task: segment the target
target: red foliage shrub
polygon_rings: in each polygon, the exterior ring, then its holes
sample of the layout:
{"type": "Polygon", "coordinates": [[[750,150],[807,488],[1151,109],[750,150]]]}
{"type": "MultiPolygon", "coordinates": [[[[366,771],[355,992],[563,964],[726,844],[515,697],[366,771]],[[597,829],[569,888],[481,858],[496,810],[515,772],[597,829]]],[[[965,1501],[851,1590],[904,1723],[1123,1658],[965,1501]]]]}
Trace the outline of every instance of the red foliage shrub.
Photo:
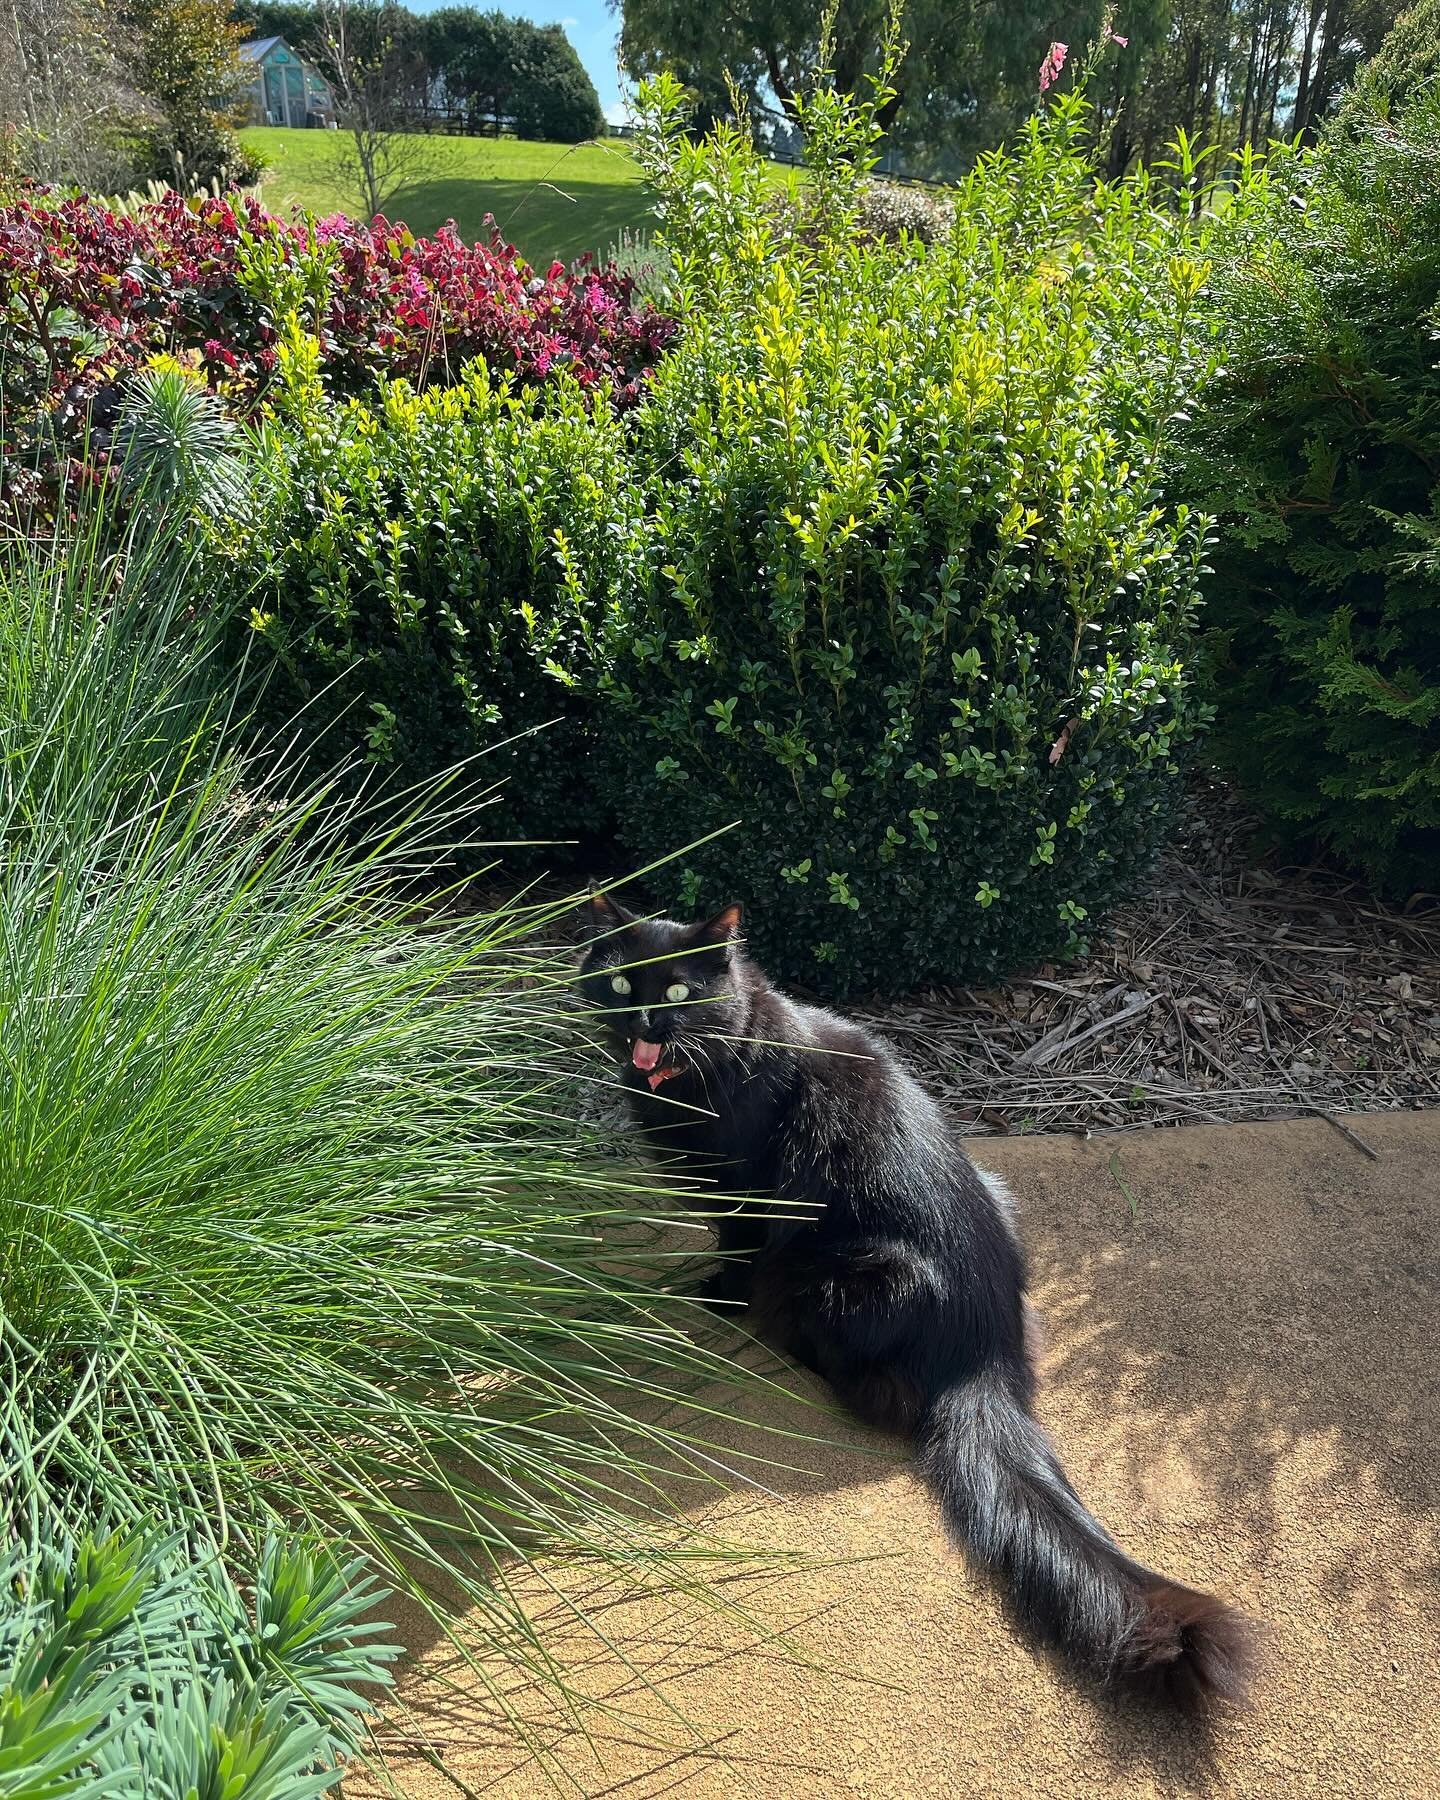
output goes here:
{"type": "Polygon", "coordinates": [[[637,304],[632,279],[612,267],[596,267],[587,258],[570,270],[557,261],[541,277],[496,233],[489,244],[465,245],[451,224],[421,239],[382,218],[366,229],[338,214],[315,225],[317,245],[333,254],[338,268],[322,333],[329,362],[357,386],[379,367],[422,384],[447,380],[473,356],[534,381],[565,367],[587,388],[607,389],[621,408],[634,403],[643,382],[674,334],[674,321],[647,304],[637,304]]]}
{"type": "Polygon", "coordinates": [[[122,378],[161,351],[191,362],[240,417],[260,406],[272,377],[283,311],[295,304],[320,342],[322,373],[335,392],[359,392],[383,375],[405,376],[418,385],[449,382],[475,356],[525,382],[540,382],[561,369],[620,408],[629,407],[676,329],[673,320],[636,298],[631,279],[612,267],[554,264],[540,276],[495,232],[487,244],[466,245],[451,225],[424,239],[380,217],[366,227],[341,216],[294,224],[270,214],[252,199],[187,199],[174,193],[123,216],[94,201],[31,189],[14,192],[0,208],[0,325],[7,340],[0,371],[2,484],[11,499],[32,499],[56,464],[86,444],[103,465],[122,378]]]}

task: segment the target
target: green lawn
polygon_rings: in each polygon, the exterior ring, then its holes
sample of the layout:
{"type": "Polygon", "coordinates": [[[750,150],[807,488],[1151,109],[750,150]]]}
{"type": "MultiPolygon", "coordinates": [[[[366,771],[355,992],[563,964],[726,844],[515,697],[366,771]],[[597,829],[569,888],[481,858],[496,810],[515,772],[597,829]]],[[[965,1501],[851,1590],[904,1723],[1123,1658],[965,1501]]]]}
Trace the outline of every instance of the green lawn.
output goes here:
{"type": "MultiPolygon", "coordinates": [[[[538,267],[593,251],[605,252],[625,228],[647,230],[652,223],[641,175],[627,144],[619,140],[575,146],[511,139],[478,139],[436,136],[419,139],[426,165],[423,174],[401,189],[388,211],[422,235],[453,218],[467,241],[482,234],[485,214],[493,213],[503,233],[538,267]]],[[[318,213],[357,212],[358,202],[339,165],[339,133],[254,127],[242,133],[245,144],[259,152],[269,167],[262,183],[264,204],[282,214],[295,204],[318,213]]]]}

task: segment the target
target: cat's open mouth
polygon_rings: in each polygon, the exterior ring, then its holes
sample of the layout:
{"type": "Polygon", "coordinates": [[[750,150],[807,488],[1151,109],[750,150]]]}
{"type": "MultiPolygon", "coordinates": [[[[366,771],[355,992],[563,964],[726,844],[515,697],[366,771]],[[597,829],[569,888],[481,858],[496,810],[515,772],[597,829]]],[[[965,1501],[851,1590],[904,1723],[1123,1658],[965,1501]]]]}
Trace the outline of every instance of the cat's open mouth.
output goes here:
{"type": "Polygon", "coordinates": [[[631,1057],[633,1066],[645,1075],[651,1090],[655,1091],[665,1081],[682,1073],[685,1066],[684,1060],[674,1048],[641,1038],[632,1040],[631,1057]]]}

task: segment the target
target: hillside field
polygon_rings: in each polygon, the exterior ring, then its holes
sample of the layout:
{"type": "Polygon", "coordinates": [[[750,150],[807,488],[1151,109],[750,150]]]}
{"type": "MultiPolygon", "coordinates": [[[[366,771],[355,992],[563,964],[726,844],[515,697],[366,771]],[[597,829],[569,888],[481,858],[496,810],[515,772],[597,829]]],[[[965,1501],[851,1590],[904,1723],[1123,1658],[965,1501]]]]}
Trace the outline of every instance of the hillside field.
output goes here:
{"type": "MultiPolygon", "coordinates": [[[[453,219],[467,241],[484,234],[487,213],[531,262],[541,269],[556,258],[568,261],[588,251],[605,253],[625,229],[648,230],[653,222],[639,169],[625,141],[613,140],[572,146],[524,140],[436,136],[418,138],[424,169],[400,190],[388,211],[421,235],[453,219]]],[[[268,167],[261,184],[264,204],[282,214],[295,204],[320,214],[358,211],[358,200],[342,168],[340,133],[280,128],[251,128],[242,133],[243,142],[262,156],[268,167]]]]}

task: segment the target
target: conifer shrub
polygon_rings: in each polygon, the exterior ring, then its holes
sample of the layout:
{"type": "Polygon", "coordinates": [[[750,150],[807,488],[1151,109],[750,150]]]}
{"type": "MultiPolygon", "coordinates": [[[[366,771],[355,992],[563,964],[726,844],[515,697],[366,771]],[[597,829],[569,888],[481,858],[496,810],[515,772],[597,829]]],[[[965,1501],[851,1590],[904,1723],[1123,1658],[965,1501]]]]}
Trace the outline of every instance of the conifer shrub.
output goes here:
{"type": "Polygon", "coordinates": [[[882,241],[860,228],[875,106],[820,92],[807,117],[809,177],[779,214],[742,132],[691,142],[678,88],[652,86],[643,156],[658,195],[682,330],[630,425],[648,494],[646,576],[605,612],[599,762],[623,846],[637,863],[739,825],[658,872],[661,899],[684,912],[743,897],[753,943],[776,974],[832,991],[988,975],[1080,949],[1104,913],[1145,872],[1167,829],[1185,748],[1203,711],[1188,670],[1191,628],[1208,537],[1204,518],[1158,494],[1160,429],[1190,380],[1189,318],[1206,273],[1198,247],[1207,228],[1158,203],[1144,178],[1100,184],[1084,147],[1084,99],[1069,97],[956,190],[954,226],[934,243],[882,241]]]}
{"type": "Polygon", "coordinates": [[[1343,104],[1347,114],[1357,105],[1377,105],[1384,111],[1398,111],[1426,86],[1440,80],[1440,0],[1416,0],[1399,14],[1373,57],[1362,68],[1355,89],[1343,104]]]}
{"type": "Polygon", "coordinates": [[[1360,93],[1314,153],[1272,156],[1265,203],[1243,219],[1218,269],[1212,305],[1225,365],[1208,386],[1184,445],[1183,490],[1219,517],[1220,542],[1206,616],[1214,634],[1218,752],[1277,825],[1303,847],[1317,843],[1398,894],[1436,888],[1440,861],[1440,420],[1435,401],[1440,279],[1440,93],[1433,85],[1391,116],[1360,93]]]}

